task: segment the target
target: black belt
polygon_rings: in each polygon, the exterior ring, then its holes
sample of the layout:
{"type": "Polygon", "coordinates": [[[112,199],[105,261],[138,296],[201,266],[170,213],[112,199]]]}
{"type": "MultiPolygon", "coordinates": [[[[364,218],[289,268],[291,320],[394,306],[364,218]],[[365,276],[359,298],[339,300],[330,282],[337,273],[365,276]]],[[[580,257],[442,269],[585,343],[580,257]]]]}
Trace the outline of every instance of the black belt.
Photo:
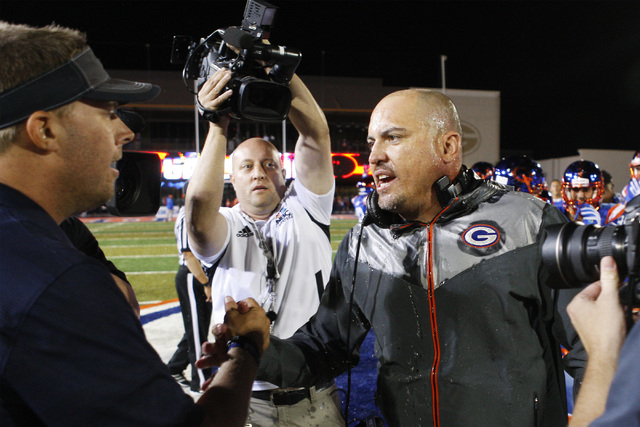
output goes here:
{"type": "MultiPolygon", "coordinates": [[[[252,397],[258,399],[266,401],[270,401],[277,406],[294,405],[306,398],[311,399],[311,392],[309,388],[303,388],[299,389],[277,389],[257,391],[252,391],[252,397]]],[[[317,392],[323,390],[334,384],[332,380],[331,382],[316,387],[317,392]]]]}

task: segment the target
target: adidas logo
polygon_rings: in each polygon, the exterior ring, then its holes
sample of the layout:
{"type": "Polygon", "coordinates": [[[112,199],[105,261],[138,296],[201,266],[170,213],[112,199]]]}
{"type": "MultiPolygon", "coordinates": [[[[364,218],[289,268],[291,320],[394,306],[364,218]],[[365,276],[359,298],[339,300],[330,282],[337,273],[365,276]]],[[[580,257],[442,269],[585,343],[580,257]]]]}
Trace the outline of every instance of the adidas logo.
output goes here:
{"type": "Polygon", "coordinates": [[[250,237],[254,235],[253,231],[247,226],[246,226],[235,235],[238,237],[250,237]]]}

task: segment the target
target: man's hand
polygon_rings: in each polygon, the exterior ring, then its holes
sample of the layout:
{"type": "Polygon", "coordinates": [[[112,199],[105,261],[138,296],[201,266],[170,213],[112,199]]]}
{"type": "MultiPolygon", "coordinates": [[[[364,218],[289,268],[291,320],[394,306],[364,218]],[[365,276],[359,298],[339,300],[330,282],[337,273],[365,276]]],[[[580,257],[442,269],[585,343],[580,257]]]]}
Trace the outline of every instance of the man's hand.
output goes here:
{"type": "Polygon", "coordinates": [[[254,341],[258,350],[263,353],[269,345],[270,322],[261,306],[252,298],[245,299],[236,303],[232,297],[228,296],[225,299],[225,309],[226,313],[224,322],[228,329],[226,338],[230,338],[234,336],[246,336],[254,341]]]}
{"type": "Polygon", "coordinates": [[[586,349],[590,359],[605,354],[616,355],[612,359],[616,359],[625,337],[625,327],[624,316],[618,295],[619,280],[617,268],[612,257],[604,257],[601,261],[600,269],[601,273],[601,280],[588,286],[579,293],[567,307],[567,311],[586,349]]]}
{"type": "MultiPolygon", "coordinates": [[[[211,329],[215,337],[215,342],[204,342],[202,345],[202,355],[199,360],[196,361],[196,366],[200,369],[205,369],[220,366],[227,358],[227,345],[226,347],[227,340],[223,338],[227,334],[228,330],[227,326],[223,324],[217,324],[211,329]]],[[[201,389],[206,390],[204,386],[201,389]]]]}
{"type": "MultiPolygon", "coordinates": [[[[222,92],[230,80],[232,75],[231,71],[224,69],[222,69],[215,72],[203,85],[198,93],[198,100],[201,106],[210,110],[217,111],[223,103],[229,99],[233,93],[232,89],[222,92]]],[[[219,124],[222,128],[226,129],[230,118],[226,114],[220,116],[220,120],[219,124]]]]}
{"type": "Polygon", "coordinates": [[[270,323],[265,312],[255,300],[251,298],[237,302],[232,297],[228,296],[225,299],[225,323],[214,325],[212,331],[215,337],[215,342],[205,342],[202,346],[202,357],[196,362],[196,366],[201,369],[204,369],[219,365],[227,359],[227,349],[226,344],[228,340],[237,335],[244,336],[254,341],[257,350],[263,353],[268,346],[269,342],[270,323]]]}
{"type": "Polygon", "coordinates": [[[570,427],[585,427],[604,412],[607,395],[617,367],[617,363],[621,347],[625,337],[625,321],[618,293],[619,279],[616,265],[612,257],[603,257],[600,264],[601,280],[588,286],[577,295],[567,307],[568,314],[588,354],[588,360],[587,367],[570,423],[570,427]]]}

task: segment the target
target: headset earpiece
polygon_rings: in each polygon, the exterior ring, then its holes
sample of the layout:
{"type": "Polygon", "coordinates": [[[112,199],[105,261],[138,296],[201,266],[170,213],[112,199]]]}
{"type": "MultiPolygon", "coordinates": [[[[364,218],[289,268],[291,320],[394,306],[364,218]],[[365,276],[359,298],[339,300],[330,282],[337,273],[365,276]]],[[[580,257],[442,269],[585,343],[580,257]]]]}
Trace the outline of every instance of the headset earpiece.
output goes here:
{"type": "MultiPolygon", "coordinates": [[[[434,183],[434,188],[439,202],[443,208],[448,205],[451,200],[468,191],[481,181],[475,178],[473,170],[467,169],[463,166],[461,171],[452,183],[445,175],[434,183]]],[[[367,196],[366,203],[367,211],[362,223],[365,226],[372,223],[377,225],[382,228],[388,228],[392,225],[404,222],[404,220],[398,215],[380,208],[378,204],[378,195],[375,189],[367,196]]]]}
{"type": "Polygon", "coordinates": [[[399,215],[394,214],[379,207],[378,202],[378,195],[375,189],[367,195],[366,204],[367,209],[366,214],[363,220],[363,226],[373,223],[382,228],[389,228],[392,224],[396,224],[402,222],[402,220],[399,215]]]}
{"type": "Polygon", "coordinates": [[[447,176],[443,176],[434,183],[434,189],[439,202],[443,208],[449,204],[451,200],[455,199],[459,195],[469,190],[476,180],[473,170],[467,169],[463,165],[461,172],[456,177],[452,183],[447,176]]]}

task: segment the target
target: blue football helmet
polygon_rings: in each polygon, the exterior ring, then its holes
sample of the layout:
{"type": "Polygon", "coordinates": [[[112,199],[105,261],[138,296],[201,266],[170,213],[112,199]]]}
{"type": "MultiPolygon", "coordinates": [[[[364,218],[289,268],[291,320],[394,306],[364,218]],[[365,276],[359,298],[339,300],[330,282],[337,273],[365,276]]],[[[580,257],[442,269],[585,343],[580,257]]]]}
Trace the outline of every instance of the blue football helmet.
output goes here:
{"type": "Polygon", "coordinates": [[[510,156],[504,158],[495,166],[494,181],[514,187],[516,191],[520,191],[529,193],[539,197],[546,188],[546,181],[541,166],[534,160],[526,156],[510,156]]]}
{"type": "Polygon", "coordinates": [[[361,195],[366,195],[373,191],[373,182],[361,181],[356,184],[358,190],[358,194],[361,195]]]}
{"type": "Polygon", "coordinates": [[[472,170],[482,179],[487,180],[492,180],[494,175],[494,168],[493,164],[489,163],[490,162],[479,161],[472,166],[472,170]]]}
{"type": "Polygon", "coordinates": [[[592,205],[598,210],[604,190],[604,183],[601,171],[597,164],[590,161],[581,160],[571,163],[565,171],[562,180],[562,195],[564,207],[575,211],[576,207],[581,203],[586,203],[592,205]],[[582,201],[574,199],[571,195],[571,190],[576,190],[582,188],[593,188],[593,192],[591,196],[582,201]]]}

